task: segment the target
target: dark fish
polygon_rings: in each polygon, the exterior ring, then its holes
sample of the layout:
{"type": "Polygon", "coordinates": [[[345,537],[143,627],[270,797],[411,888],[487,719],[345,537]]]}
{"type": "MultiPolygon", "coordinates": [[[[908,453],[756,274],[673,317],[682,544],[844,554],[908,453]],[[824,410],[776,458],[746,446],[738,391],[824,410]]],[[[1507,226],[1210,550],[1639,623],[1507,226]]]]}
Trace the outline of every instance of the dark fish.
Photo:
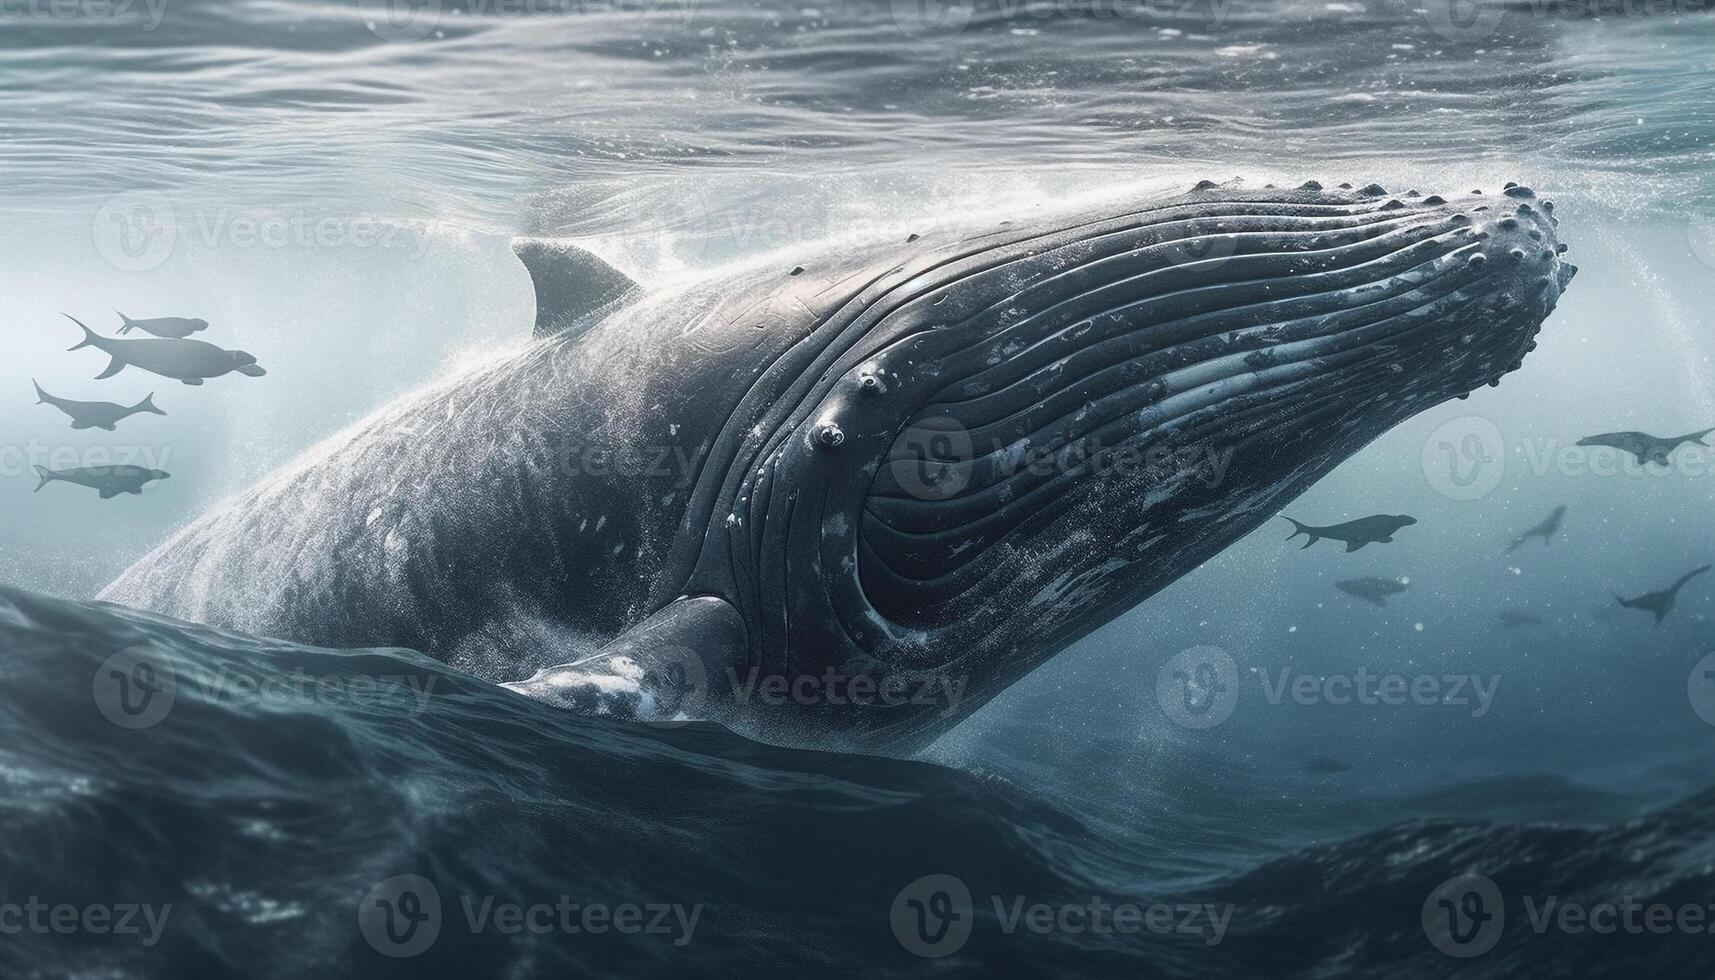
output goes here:
{"type": "Polygon", "coordinates": [[[1506,552],[1511,553],[1521,547],[1532,538],[1541,538],[1545,546],[1549,545],[1553,536],[1557,533],[1567,508],[1564,504],[1555,508],[1553,512],[1542,522],[1525,532],[1515,540],[1506,552]]]}
{"type": "Polygon", "coordinates": [[[76,468],[53,471],[39,465],[35,467],[40,479],[36,491],[54,481],[68,482],[98,490],[102,499],[109,499],[122,493],[140,495],[144,486],[150,482],[169,478],[170,474],[162,471],[127,465],[76,468]]]}
{"type": "Polygon", "coordinates": [[[97,380],[113,377],[129,365],[191,385],[202,385],[205,379],[217,377],[233,372],[259,378],[267,373],[248,352],[226,350],[201,341],[177,339],[123,340],[101,337],[79,321],[66,315],[84,331],[85,338],[69,350],[94,347],[109,355],[112,360],[108,368],[97,376],[97,380]]]}
{"type": "Polygon", "coordinates": [[[1405,515],[1375,515],[1340,524],[1321,527],[1307,525],[1283,515],[1297,530],[1286,540],[1291,540],[1301,534],[1308,535],[1308,540],[1303,547],[1308,548],[1322,538],[1326,538],[1346,542],[1348,552],[1353,552],[1371,543],[1390,543],[1393,539],[1392,535],[1403,527],[1417,523],[1416,519],[1405,515]]]}
{"type": "Polygon", "coordinates": [[[1657,592],[1647,593],[1632,599],[1626,599],[1617,595],[1615,597],[1621,606],[1651,612],[1658,626],[1674,608],[1678,592],[1693,578],[1710,570],[1711,565],[1705,565],[1684,575],[1668,588],[1657,592]]]}
{"type": "Polygon", "coordinates": [[[1386,606],[1386,597],[1403,592],[1408,588],[1409,580],[1370,577],[1336,582],[1335,587],[1346,593],[1365,600],[1379,607],[1386,606]]]}
{"type": "Polygon", "coordinates": [[[167,414],[155,406],[152,400],[152,393],[136,405],[128,407],[106,402],[86,402],[60,398],[47,394],[37,382],[35,389],[38,395],[38,404],[49,404],[63,412],[72,419],[71,429],[98,428],[114,432],[118,422],[138,413],[167,414]]]}
{"type": "Polygon", "coordinates": [[[162,338],[183,339],[194,333],[207,329],[208,325],[207,321],[199,318],[165,317],[146,319],[133,319],[115,310],[124,323],[117,333],[123,335],[134,329],[162,338]]]}
{"type": "Polygon", "coordinates": [[[1633,455],[1639,464],[1652,463],[1668,466],[1670,453],[1683,444],[1709,445],[1702,440],[1715,430],[1712,428],[1676,437],[1658,437],[1635,431],[1607,433],[1588,437],[1580,440],[1576,445],[1612,447],[1633,455]]]}

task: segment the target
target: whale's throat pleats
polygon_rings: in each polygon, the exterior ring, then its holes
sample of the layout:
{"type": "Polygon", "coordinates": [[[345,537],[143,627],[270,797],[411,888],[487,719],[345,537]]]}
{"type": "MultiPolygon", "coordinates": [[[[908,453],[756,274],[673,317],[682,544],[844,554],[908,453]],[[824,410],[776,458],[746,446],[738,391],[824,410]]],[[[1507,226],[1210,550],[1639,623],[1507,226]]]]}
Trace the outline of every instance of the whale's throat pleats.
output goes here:
{"type": "Polygon", "coordinates": [[[1316,412],[1332,416],[1365,397],[1446,397],[1400,383],[1435,347],[1413,341],[1478,295],[1467,288],[1483,275],[1463,254],[1476,246],[1468,222],[1450,221],[1430,209],[1377,200],[1360,203],[1293,205],[1216,201],[1131,215],[1042,242],[1000,265],[947,275],[937,292],[902,309],[913,330],[875,360],[908,379],[918,402],[892,439],[864,501],[858,545],[865,592],[879,613],[899,621],[926,620],[993,575],[1017,575],[1033,550],[1070,545],[1098,551],[1115,543],[1033,536],[1071,508],[1097,506],[1115,515],[1101,533],[1149,540],[1152,504],[1171,496],[1178,504],[1161,512],[1182,518],[1188,501],[1211,506],[1248,490],[1242,474],[1216,472],[1247,446],[1289,432],[1306,433],[1316,412]]]}

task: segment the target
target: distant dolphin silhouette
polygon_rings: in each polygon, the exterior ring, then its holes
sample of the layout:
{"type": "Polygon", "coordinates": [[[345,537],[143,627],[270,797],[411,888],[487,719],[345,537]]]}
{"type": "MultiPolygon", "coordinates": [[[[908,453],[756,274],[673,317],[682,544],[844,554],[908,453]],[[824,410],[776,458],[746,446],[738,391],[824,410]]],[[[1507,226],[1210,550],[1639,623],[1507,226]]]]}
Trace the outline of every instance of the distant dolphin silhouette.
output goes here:
{"type": "Polygon", "coordinates": [[[136,328],[159,338],[182,339],[208,328],[207,321],[199,318],[165,317],[146,319],[133,319],[116,310],[116,314],[121,317],[123,324],[118,333],[123,336],[136,328]]]}
{"type": "Polygon", "coordinates": [[[1398,594],[1408,589],[1408,582],[1399,579],[1377,578],[1372,577],[1341,581],[1334,583],[1337,589],[1381,607],[1385,607],[1387,597],[1398,594]]]}
{"type": "Polygon", "coordinates": [[[1715,428],[1711,428],[1681,436],[1663,438],[1636,431],[1615,432],[1596,435],[1581,439],[1576,445],[1583,446],[1600,446],[1616,448],[1633,455],[1639,464],[1653,463],[1664,466],[1669,465],[1669,456],[1679,446],[1686,443],[1706,445],[1703,441],[1715,428]]]}
{"type": "Polygon", "coordinates": [[[1662,591],[1647,593],[1629,600],[1616,595],[1616,599],[1622,607],[1648,611],[1654,614],[1658,626],[1674,608],[1678,592],[1693,578],[1710,570],[1712,566],[1707,564],[1684,575],[1670,587],[1662,591]]]}
{"type": "Polygon", "coordinates": [[[114,432],[118,422],[138,413],[167,414],[154,405],[151,394],[134,406],[128,407],[106,402],[89,402],[58,398],[47,393],[35,382],[35,389],[38,396],[38,404],[49,404],[63,412],[72,419],[71,429],[97,428],[114,432]]]}
{"type": "Polygon", "coordinates": [[[1544,622],[1541,617],[1529,612],[1518,610],[1504,610],[1498,613],[1498,617],[1503,627],[1512,628],[1540,625],[1544,622]]]}
{"type": "Polygon", "coordinates": [[[179,339],[123,340],[101,337],[76,318],[64,314],[84,331],[85,339],[69,349],[73,351],[92,346],[113,358],[107,369],[97,376],[97,380],[108,378],[131,366],[192,385],[202,385],[205,379],[219,377],[234,371],[252,377],[260,377],[267,373],[248,352],[226,350],[201,341],[179,339]]]}
{"type": "Polygon", "coordinates": [[[1310,526],[1282,514],[1297,530],[1285,540],[1290,541],[1302,533],[1309,537],[1303,548],[1307,549],[1321,539],[1326,538],[1346,542],[1348,554],[1372,543],[1392,543],[1392,535],[1402,528],[1417,523],[1415,518],[1404,515],[1376,515],[1330,526],[1310,526]]]}
{"type": "Polygon", "coordinates": [[[52,471],[38,464],[35,468],[41,480],[34,490],[39,491],[49,483],[57,481],[71,483],[97,490],[102,499],[109,499],[123,493],[140,495],[144,486],[150,482],[169,478],[170,474],[163,471],[128,465],[89,467],[52,471]]]}
{"type": "Polygon", "coordinates": [[[1553,537],[1558,531],[1567,509],[1566,505],[1560,505],[1543,521],[1525,532],[1516,539],[1507,550],[1509,554],[1521,547],[1532,538],[1541,537],[1545,547],[1550,544],[1553,537]]]}

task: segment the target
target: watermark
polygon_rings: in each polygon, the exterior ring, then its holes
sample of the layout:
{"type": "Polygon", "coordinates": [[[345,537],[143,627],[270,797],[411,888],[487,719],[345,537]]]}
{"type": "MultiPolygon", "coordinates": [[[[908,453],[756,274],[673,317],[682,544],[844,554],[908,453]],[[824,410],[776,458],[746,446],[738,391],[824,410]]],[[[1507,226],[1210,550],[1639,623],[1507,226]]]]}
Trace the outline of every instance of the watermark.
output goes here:
{"type": "Polygon", "coordinates": [[[1494,422],[1478,416],[1466,416],[1445,422],[1433,432],[1424,445],[1421,459],[1423,473],[1430,486],[1439,493],[1454,500],[1466,501],[1479,499],[1494,491],[1504,479],[1506,467],[1505,444],[1502,432],[1494,422]]]}
{"type": "Polygon", "coordinates": [[[92,696],[99,712],[116,726],[130,730],[140,730],[153,727],[165,719],[176,701],[178,673],[175,659],[166,653],[147,646],[132,646],[119,651],[100,663],[92,682],[92,696]]]}
{"type": "Polygon", "coordinates": [[[434,883],[419,875],[407,874],[387,878],[368,890],[357,909],[358,931],[375,951],[393,958],[410,958],[428,951],[447,928],[462,928],[471,934],[595,937],[617,936],[653,938],[680,948],[692,942],[705,905],[650,902],[582,902],[565,893],[538,901],[507,901],[493,895],[460,894],[451,905],[452,915],[434,883]]]}
{"type": "Polygon", "coordinates": [[[1362,666],[1354,673],[1294,674],[1289,666],[1273,673],[1257,672],[1267,703],[1277,706],[1287,701],[1300,706],[1328,705],[1337,707],[1355,705],[1370,707],[1385,706],[1456,707],[1469,709],[1470,717],[1478,719],[1488,716],[1501,680],[1500,675],[1456,674],[1424,674],[1374,673],[1362,666]]]}
{"type": "Polygon", "coordinates": [[[187,663],[154,647],[133,645],[104,660],[92,680],[92,696],[99,712],[115,725],[135,731],[156,726],[167,718],[182,693],[193,692],[205,703],[245,707],[260,705],[278,706],[339,704],[361,707],[409,702],[412,718],[425,710],[440,678],[434,674],[334,674],[315,676],[300,667],[278,673],[252,673],[230,663],[211,669],[187,663]]]}
{"type": "MultiPolygon", "coordinates": [[[[1565,935],[1715,935],[1715,902],[1647,902],[1629,895],[1593,902],[1568,900],[1556,894],[1520,896],[1519,909],[1529,930],[1540,936],[1555,932],[1565,935]]],[[[1493,879],[1472,872],[1451,878],[1437,886],[1424,901],[1421,916],[1424,933],[1435,948],[1453,958],[1482,957],[1500,943],[1508,917],[1505,897],[1493,879]]]]}
{"type": "Polygon", "coordinates": [[[1212,490],[1223,485],[1232,468],[1237,448],[1202,443],[1141,445],[1134,441],[1123,441],[1108,447],[1098,438],[1076,440],[1059,446],[1034,445],[1027,439],[1008,443],[995,438],[980,444],[960,421],[948,415],[913,420],[896,436],[885,467],[895,487],[917,500],[944,501],[963,493],[981,472],[987,481],[1001,481],[1024,473],[1042,478],[1074,473],[1093,479],[1142,479],[1156,486],[1195,481],[1212,490]]]}
{"type": "MultiPolygon", "coordinates": [[[[1498,692],[1500,675],[1456,674],[1405,674],[1394,672],[1375,672],[1365,666],[1352,673],[1320,673],[1296,672],[1289,666],[1271,672],[1253,669],[1264,703],[1277,707],[1282,705],[1384,708],[1410,706],[1463,708],[1475,719],[1488,716],[1498,692]]],[[[1244,682],[1232,657],[1219,647],[1199,646],[1182,651],[1162,666],[1157,676],[1156,697],[1164,716],[1182,727],[1195,730],[1214,728],[1231,718],[1237,707],[1244,682]]]]}
{"type": "Polygon", "coordinates": [[[9,22],[29,21],[40,22],[109,22],[133,24],[145,32],[152,32],[160,26],[165,17],[168,0],[0,0],[0,27],[9,22]]]}
{"type": "Polygon", "coordinates": [[[181,208],[164,194],[156,191],[132,191],[113,196],[97,209],[91,225],[96,252],[114,268],[127,272],[147,272],[163,266],[187,240],[206,248],[227,248],[245,250],[326,250],[339,249],[403,251],[415,258],[425,254],[435,226],[429,221],[388,219],[370,215],[335,214],[308,208],[266,208],[245,210],[226,206],[181,208]]]}
{"type": "MultiPolygon", "coordinates": [[[[1092,20],[1126,20],[1189,25],[1216,30],[1224,24],[1231,0],[984,0],[980,4],[975,0],[891,0],[890,11],[896,27],[907,36],[921,41],[951,37],[965,30],[981,8],[985,16],[1010,26],[1059,19],[1092,20]]],[[[1014,30],[1029,30],[1028,26],[1015,26],[1014,30]]]]}
{"type": "Polygon", "coordinates": [[[172,904],[155,905],[147,903],[107,903],[79,904],[47,901],[31,894],[22,902],[0,902],[0,935],[112,936],[134,938],[144,947],[155,947],[162,938],[172,911],[172,904]]]}
{"type": "Polygon", "coordinates": [[[1490,878],[1476,874],[1463,874],[1447,880],[1436,887],[1424,901],[1421,911],[1421,923],[1426,936],[1436,949],[1454,958],[1472,958],[1490,952],[1499,941],[1505,924],[1505,908],[1499,888],[1490,878]]]}
{"type": "MultiPolygon", "coordinates": [[[[1212,947],[1223,941],[1234,914],[1235,906],[1201,903],[1145,903],[1113,900],[1097,895],[1074,902],[1033,901],[1029,896],[995,894],[986,897],[1000,930],[1007,935],[1063,935],[1184,937],[1212,947]]],[[[928,959],[954,955],[968,943],[974,929],[976,906],[968,886],[956,876],[942,873],[924,876],[903,887],[890,906],[890,923],[896,939],[906,951],[928,959]]]]}
{"type": "Polygon", "coordinates": [[[38,467],[54,470],[132,466],[153,470],[165,470],[173,451],[169,446],[100,445],[94,446],[77,446],[49,443],[33,438],[25,444],[16,446],[0,445],[0,478],[38,475],[38,467]]]}
{"type": "Polygon", "coordinates": [[[161,193],[154,191],[129,191],[110,197],[96,211],[92,220],[92,240],[98,255],[119,271],[136,273],[153,270],[164,264],[174,251],[179,233],[177,217],[171,200],[161,193]]]}
{"type": "Polygon", "coordinates": [[[677,490],[691,487],[711,446],[705,443],[694,447],[680,444],[638,445],[593,443],[585,441],[587,436],[547,433],[545,438],[552,452],[556,471],[567,476],[615,477],[630,481],[642,478],[667,479],[677,490]]]}
{"type": "Polygon", "coordinates": [[[818,674],[765,674],[756,666],[741,676],[736,668],[728,667],[727,678],[732,688],[734,701],[741,706],[753,703],[769,707],[799,706],[812,707],[828,705],[864,708],[933,707],[942,719],[957,716],[968,681],[968,677],[939,675],[845,674],[830,666],[818,674]]]}
{"type": "Polygon", "coordinates": [[[1671,18],[1705,13],[1715,8],[1715,0],[1529,0],[1523,3],[1506,0],[1426,0],[1419,9],[1432,30],[1446,40],[1458,43],[1481,43],[1500,35],[1506,17],[1527,17],[1537,21],[1554,19],[1571,20],[1647,17],[1671,18]]]}
{"type": "Polygon", "coordinates": [[[414,42],[438,35],[448,15],[474,19],[535,17],[609,13],[646,14],[667,13],[676,15],[683,22],[689,22],[695,8],[695,0],[470,0],[447,12],[441,0],[356,0],[366,28],[380,39],[390,42],[414,42]]]}
{"type": "Polygon", "coordinates": [[[1693,710],[1705,723],[1715,726],[1715,651],[1701,659],[1693,668],[1687,681],[1687,695],[1693,710]]]}
{"type": "Polygon", "coordinates": [[[1498,29],[1506,13],[1505,6],[1498,0],[1426,0],[1422,6],[1422,13],[1431,29],[1439,36],[1449,41],[1463,43],[1482,41],[1492,37],[1498,29]]]}
{"type": "Polygon", "coordinates": [[[1224,723],[1235,710],[1239,695],[1240,681],[1235,663],[1224,650],[1210,646],[1198,646],[1183,651],[1167,662],[1158,673],[1156,695],[1158,703],[1168,718],[1183,727],[1191,729],[1208,729],[1224,723]]]}

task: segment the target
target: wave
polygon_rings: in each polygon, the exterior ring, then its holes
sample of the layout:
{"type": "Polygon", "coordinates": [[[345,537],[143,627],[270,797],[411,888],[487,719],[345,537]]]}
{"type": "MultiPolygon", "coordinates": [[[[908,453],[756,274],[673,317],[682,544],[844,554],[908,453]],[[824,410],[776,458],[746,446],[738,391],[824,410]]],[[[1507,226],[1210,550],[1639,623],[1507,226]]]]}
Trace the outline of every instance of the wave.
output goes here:
{"type": "Polygon", "coordinates": [[[67,601],[0,589],[0,869],[0,928],[21,927],[0,944],[0,970],[11,976],[685,976],[920,975],[927,949],[946,975],[1440,976],[1452,964],[1424,934],[1419,908],[1441,880],[1483,872],[1511,898],[1504,935],[1473,976],[1554,975],[1593,963],[1666,975],[1715,962],[1705,937],[1537,934],[1521,904],[1527,894],[1580,902],[1695,903],[1711,895],[1712,793],[1608,828],[1419,820],[1187,882],[1166,844],[1195,849],[1197,828],[1121,829],[1080,819],[1009,781],[922,762],[763,746],[711,725],[634,726],[582,718],[511,693],[406,650],[324,650],[212,630],[106,604],[67,601]],[[91,907],[131,926],[125,933],[89,929],[91,907]],[[928,946],[921,928],[964,922],[928,946]],[[966,891],[953,906],[935,904],[944,887],[966,891]]]}

